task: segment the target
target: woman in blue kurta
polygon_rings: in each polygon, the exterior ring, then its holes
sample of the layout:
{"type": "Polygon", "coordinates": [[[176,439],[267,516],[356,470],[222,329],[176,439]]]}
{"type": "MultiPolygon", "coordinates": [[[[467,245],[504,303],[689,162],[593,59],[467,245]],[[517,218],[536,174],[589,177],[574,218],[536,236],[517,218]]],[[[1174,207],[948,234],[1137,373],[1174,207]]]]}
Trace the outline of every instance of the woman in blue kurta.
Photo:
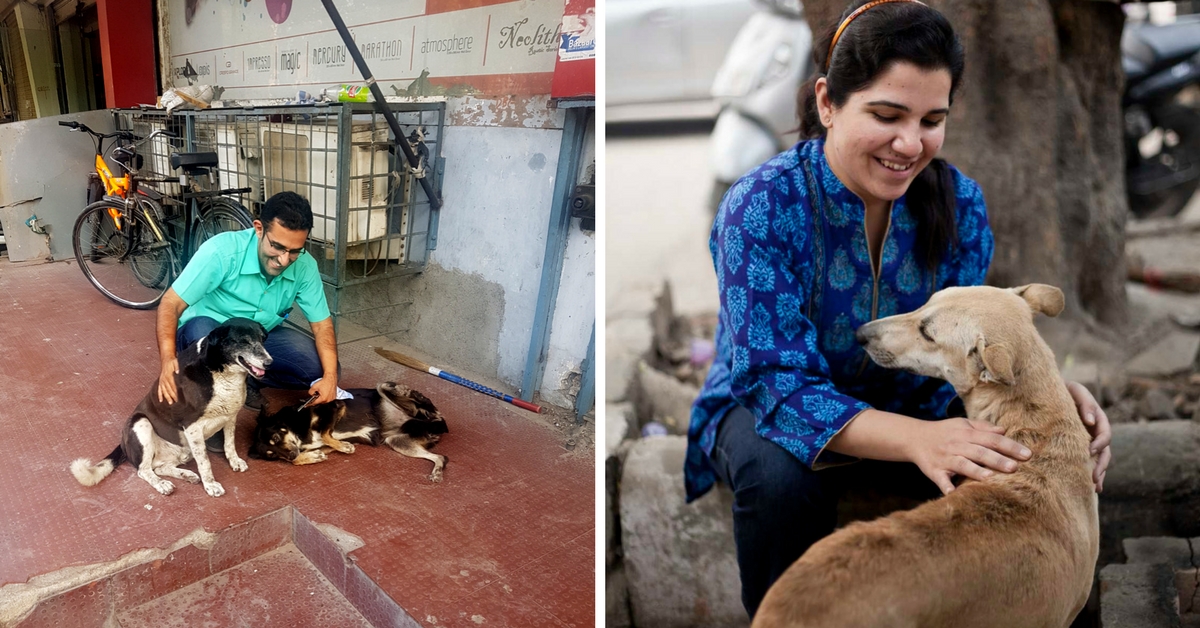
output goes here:
{"type": "MultiPolygon", "coordinates": [[[[837,474],[820,470],[864,459],[892,462],[880,474],[918,479],[912,493],[950,492],[956,475],[980,479],[997,472],[1011,472],[1030,453],[991,424],[945,417],[963,416],[961,403],[945,381],[879,368],[855,342],[855,329],[870,320],[918,309],[935,291],[950,286],[983,284],[995,245],[981,191],[977,183],[935,156],[941,147],[950,103],[963,72],[963,51],[949,23],[940,13],[912,0],[856,1],[813,48],[819,72],[801,91],[801,133],[808,138],[737,180],[722,201],[710,240],[721,300],[716,358],[692,411],[685,475],[689,502],[706,492],[719,479],[731,487],[743,602],[751,617],[771,583],[813,543],[832,531],[836,520],[837,474]]],[[[1084,387],[1072,383],[1069,387],[1094,438],[1097,490],[1102,484],[1110,436],[1107,418],[1084,387]]]]}

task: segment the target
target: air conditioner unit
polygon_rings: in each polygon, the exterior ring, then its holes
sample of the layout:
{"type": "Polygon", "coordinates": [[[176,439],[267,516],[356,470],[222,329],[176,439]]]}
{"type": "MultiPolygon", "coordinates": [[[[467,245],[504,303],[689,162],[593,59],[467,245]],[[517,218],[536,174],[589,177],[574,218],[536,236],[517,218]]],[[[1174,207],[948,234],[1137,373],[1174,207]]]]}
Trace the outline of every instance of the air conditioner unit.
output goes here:
{"type": "MultiPolygon", "coordinates": [[[[326,243],[326,257],[333,259],[337,232],[338,136],[336,126],[304,125],[277,126],[267,125],[262,128],[262,165],[264,176],[264,191],[267,198],[280,191],[294,191],[309,199],[315,221],[310,238],[326,243]]],[[[404,259],[405,240],[398,235],[407,232],[408,206],[394,208],[402,214],[389,227],[387,204],[393,178],[389,171],[388,133],[387,127],[375,128],[365,123],[352,125],[347,217],[347,259],[404,259]]]]}
{"type": "Polygon", "coordinates": [[[251,192],[245,195],[246,200],[263,202],[262,167],[262,149],[257,129],[225,123],[216,123],[211,144],[218,156],[219,166],[219,184],[221,188],[252,188],[251,192]]]}

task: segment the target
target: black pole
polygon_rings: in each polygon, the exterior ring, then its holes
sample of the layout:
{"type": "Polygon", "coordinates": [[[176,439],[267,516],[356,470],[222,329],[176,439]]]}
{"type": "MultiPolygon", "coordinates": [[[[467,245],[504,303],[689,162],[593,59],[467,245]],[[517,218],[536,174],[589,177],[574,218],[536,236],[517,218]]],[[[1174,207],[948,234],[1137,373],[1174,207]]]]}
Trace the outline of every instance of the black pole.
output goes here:
{"type": "MultiPolygon", "coordinates": [[[[321,0],[330,17],[348,49],[359,71],[365,79],[373,97],[375,108],[383,115],[407,161],[414,169],[420,166],[419,160],[414,154],[401,130],[398,122],[387,104],[383,94],[369,70],[363,57],[355,45],[351,35],[331,0],[321,0]]],[[[429,200],[433,209],[439,209],[442,205],[442,200],[436,194],[427,176],[418,179],[429,200]]]]}

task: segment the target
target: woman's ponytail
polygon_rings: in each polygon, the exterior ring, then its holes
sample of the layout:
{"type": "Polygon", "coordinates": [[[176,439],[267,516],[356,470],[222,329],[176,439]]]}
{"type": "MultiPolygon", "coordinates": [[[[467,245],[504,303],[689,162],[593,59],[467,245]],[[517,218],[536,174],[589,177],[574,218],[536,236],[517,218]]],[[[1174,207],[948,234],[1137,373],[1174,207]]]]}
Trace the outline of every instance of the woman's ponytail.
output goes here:
{"type": "Polygon", "coordinates": [[[951,252],[957,245],[956,210],[956,189],[953,172],[943,159],[935,158],[913,179],[906,196],[908,209],[920,227],[917,231],[915,254],[920,255],[928,268],[935,269],[943,257],[951,252]]]}

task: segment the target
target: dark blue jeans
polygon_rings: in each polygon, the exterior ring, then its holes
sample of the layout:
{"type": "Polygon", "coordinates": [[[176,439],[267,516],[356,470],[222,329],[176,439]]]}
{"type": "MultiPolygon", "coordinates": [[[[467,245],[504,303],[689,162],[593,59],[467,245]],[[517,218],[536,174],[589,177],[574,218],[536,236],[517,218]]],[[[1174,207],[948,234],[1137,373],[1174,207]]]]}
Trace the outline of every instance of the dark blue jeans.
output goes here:
{"type": "Polygon", "coordinates": [[[884,496],[902,498],[899,505],[910,506],[939,495],[941,491],[912,464],[868,461],[817,471],[811,470],[785,449],[757,434],[753,413],[738,406],[722,419],[711,458],[719,479],[732,489],[734,532],[742,589],[742,603],[752,619],[771,584],[814,543],[833,532],[838,522],[839,499],[848,490],[878,492],[884,496]]]}
{"type": "MultiPolygon", "coordinates": [[[[309,390],[312,381],[323,377],[323,370],[313,339],[298,330],[281,325],[268,332],[264,347],[273,360],[262,380],[247,379],[254,388],[275,388],[299,390],[309,390]]],[[[203,338],[220,324],[210,317],[199,316],[191,319],[178,329],[176,339],[178,350],[203,338]]]]}

